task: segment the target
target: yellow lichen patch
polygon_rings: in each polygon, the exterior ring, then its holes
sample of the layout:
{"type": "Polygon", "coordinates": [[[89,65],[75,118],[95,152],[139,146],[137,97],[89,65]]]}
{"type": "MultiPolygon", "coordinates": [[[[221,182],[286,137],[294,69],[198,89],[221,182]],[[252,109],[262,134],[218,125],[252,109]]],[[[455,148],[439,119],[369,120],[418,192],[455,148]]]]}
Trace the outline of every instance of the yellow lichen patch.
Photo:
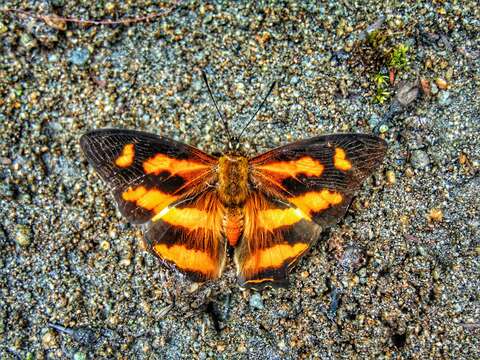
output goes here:
{"type": "Polygon", "coordinates": [[[124,168],[128,167],[132,165],[134,160],[135,152],[134,144],[126,144],[123,148],[121,153],[119,157],[115,160],[115,164],[120,167],[124,168]]]}
{"type": "Polygon", "coordinates": [[[200,250],[188,249],[182,245],[178,245],[168,246],[164,244],[156,244],[154,247],[154,251],[162,258],[173,263],[181,270],[199,272],[211,278],[214,278],[218,276],[218,267],[215,261],[205,252],[200,250]]]}
{"type": "Polygon", "coordinates": [[[255,166],[257,169],[273,173],[282,178],[292,177],[296,178],[298,175],[303,174],[309,176],[320,176],[323,172],[324,168],[323,164],[310,157],[306,156],[296,160],[280,162],[275,162],[264,165],[255,166]]]}
{"type": "Polygon", "coordinates": [[[309,192],[299,196],[290,198],[289,199],[290,202],[295,205],[304,213],[310,216],[312,212],[316,212],[327,209],[331,206],[340,204],[344,200],[341,194],[337,192],[324,189],[319,192],[309,192]]]}
{"type": "Polygon", "coordinates": [[[352,165],[350,161],[346,159],[346,155],[345,151],[341,148],[335,148],[334,163],[334,167],[339,170],[346,171],[351,169],[352,165]]]}
{"type": "Polygon", "coordinates": [[[179,196],[173,196],[162,192],[156,189],[147,190],[144,186],[140,186],[136,188],[130,188],[122,193],[122,197],[125,201],[134,202],[139,206],[145,209],[150,210],[154,210],[155,213],[159,213],[170,204],[177,200],[179,196]]]}
{"type": "Polygon", "coordinates": [[[303,253],[308,247],[308,245],[304,243],[297,243],[293,245],[286,243],[282,243],[254,252],[251,257],[246,260],[244,266],[243,271],[248,274],[257,273],[270,268],[277,269],[283,266],[286,262],[291,263],[303,253]]]}
{"type": "Polygon", "coordinates": [[[157,175],[167,170],[171,175],[175,175],[180,174],[186,172],[192,172],[200,170],[208,169],[209,166],[199,162],[186,160],[178,160],[167,156],[163,154],[156,154],[156,155],[144,161],[143,165],[144,171],[148,174],[155,174],[157,175]]]}
{"type": "Polygon", "coordinates": [[[298,209],[290,208],[285,209],[272,209],[262,210],[258,212],[258,226],[268,231],[272,231],[280,227],[284,226],[288,226],[296,223],[302,219],[310,219],[303,212],[298,209]]]}

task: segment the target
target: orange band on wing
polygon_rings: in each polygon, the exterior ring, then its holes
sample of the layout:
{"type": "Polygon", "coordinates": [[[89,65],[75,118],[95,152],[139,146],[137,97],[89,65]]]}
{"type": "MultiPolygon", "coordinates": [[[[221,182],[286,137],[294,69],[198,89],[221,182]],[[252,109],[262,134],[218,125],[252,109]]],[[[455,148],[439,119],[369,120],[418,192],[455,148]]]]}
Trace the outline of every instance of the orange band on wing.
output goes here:
{"type": "Polygon", "coordinates": [[[291,225],[296,223],[302,219],[309,219],[303,212],[298,209],[290,208],[285,209],[272,209],[262,210],[258,212],[258,226],[268,231],[272,231],[280,227],[285,226],[291,225]]]}
{"type": "Polygon", "coordinates": [[[244,266],[243,271],[246,273],[258,273],[269,268],[277,269],[283,266],[287,262],[290,264],[307,250],[308,245],[304,243],[297,243],[293,245],[289,245],[288,243],[277,244],[277,245],[254,252],[251,257],[246,260],[244,266]]]}
{"type": "Polygon", "coordinates": [[[178,160],[167,156],[163,154],[156,154],[156,155],[144,161],[143,165],[144,171],[148,174],[155,174],[157,175],[167,170],[171,175],[174,175],[186,172],[192,172],[209,168],[210,166],[202,163],[193,161],[185,160],[178,160]]]}
{"type": "Polygon", "coordinates": [[[195,230],[199,228],[209,228],[208,224],[210,219],[209,214],[205,211],[194,208],[179,208],[173,207],[171,208],[167,208],[162,211],[152,218],[152,221],[156,221],[160,219],[167,222],[172,225],[177,226],[181,226],[190,230],[195,230]]]}
{"type": "Polygon", "coordinates": [[[218,276],[218,267],[214,259],[205,252],[200,250],[188,249],[182,245],[178,245],[168,246],[164,244],[157,244],[153,246],[154,251],[162,258],[175,264],[180,270],[199,272],[210,277],[214,277],[218,276]]]}
{"type": "Polygon", "coordinates": [[[162,192],[156,189],[147,190],[144,186],[140,186],[135,188],[130,188],[121,194],[124,201],[135,202],[139,206],[148,210],[154,210],[155,213],[159,213],[170,204],[177,200],[178,196],[173,196],[162,192]]]}
{"type": "Polygon", "coordinates": [[[306,156],[296,160],[281,162],[276,162],[270,163],[263,165],[256,166],[257,169],[270,172],[282,178],[292,177],[296,178],[300,174],[304,174],[308,176],[319,176],[323,173],[324,165],[310,157],[306,156]]]}
{"type": "Polygon", "coordinates": [[[335,148],[334,163],[334,167],[339,170],[346,171],[351,169],[352,165],[350,161],[346,159],[346,155],[345,151],[341,148],[336,147],[338,148],[335,148]]]}
{"type": "Polygon", "coordinates": [[[123,148],[121,153],[119,157],[115,160],[115,164],[120,167],[124,168],[128,167],[132,165],[134,160],[135,152],[134,144],[126,144],[123,148]]]}
{"type": "Polygon", "coordinates": [[[333,205],[339,205],[343,200],[343,195],[337,192],[324,189],[319,192],[309,192],[299,196],[290,198],[289,199],[290,202],[295,205],[304,213],[310,216],[312,212],[316,212],[327,209],[333,205]]]}

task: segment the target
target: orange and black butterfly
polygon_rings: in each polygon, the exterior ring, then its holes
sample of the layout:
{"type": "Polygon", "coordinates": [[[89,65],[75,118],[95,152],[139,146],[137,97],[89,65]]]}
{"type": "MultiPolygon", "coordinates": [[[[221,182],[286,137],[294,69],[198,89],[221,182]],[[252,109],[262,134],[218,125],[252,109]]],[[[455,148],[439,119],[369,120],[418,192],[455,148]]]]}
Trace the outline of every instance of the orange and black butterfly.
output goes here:
{"type": "MultiPolygon", "coordinates": [[[[219,157],[209,155],[195,148],[168,138],[138,131],[114,129],[93,130],[81,137],[81,147],[89,162],[110,187],[121,213],[132,223],[145,225],[144,240],[147,248],[166,264],[178,270],[194,281],[201,282],[217,278],[221,275],[226,259],[227,244],[234,248],[234,259],[240,284],[245,287],[286,286],[288,273],[319,236],[322,230],[343,217],[357,189],[382,161],[386,151],[385,141],[373,135],[357,134],[339,134],[320,136],[292,143],[248,159],[233,148],[231,140],[225,154],[219,157]]],[[[224,120],[225,129],[230,133],[224,120]]]]}

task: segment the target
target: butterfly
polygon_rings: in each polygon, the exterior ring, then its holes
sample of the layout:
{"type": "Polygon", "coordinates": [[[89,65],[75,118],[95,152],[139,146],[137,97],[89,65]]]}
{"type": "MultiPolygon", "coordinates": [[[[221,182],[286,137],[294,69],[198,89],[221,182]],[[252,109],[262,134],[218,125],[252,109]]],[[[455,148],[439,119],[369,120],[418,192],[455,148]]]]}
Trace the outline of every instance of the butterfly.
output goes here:
{"type": "Polygon", "coordinates": [[[230,145],[222,156],[209,155],[196,148],[169,138],[139,131],[116,129],[99,129],[84,134],[79,142],[88,161],[108,185],[115,199],[121,214],[131,223],[144,225],[144,246],[166,265],[179,271],[195,282],[202,282],[219,278],[226,262],[227,247],[232,246],[239,284],[243,287],[261,288],[265,286],[284,287],[288,285],[288,273],[318,238],[323,229],[337,222],[344,216],[355,193],[364,181],[381,163],[387,149],[386,142],[377,136],[351,133],[319,136],[292,143],[249,158],[230,145]]]}

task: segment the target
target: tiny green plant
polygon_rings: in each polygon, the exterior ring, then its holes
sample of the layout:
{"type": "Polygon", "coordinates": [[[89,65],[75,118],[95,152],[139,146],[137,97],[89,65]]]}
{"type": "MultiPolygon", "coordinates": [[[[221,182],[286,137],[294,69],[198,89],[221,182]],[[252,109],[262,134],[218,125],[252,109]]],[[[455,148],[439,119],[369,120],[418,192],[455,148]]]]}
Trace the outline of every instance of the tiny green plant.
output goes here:
{"type": "Polygon", "coordinates": [[[390,56],[389,64],[388,64],[390,68],[397,70],[403,70],[408,68],[408,59],[407,54],[409,50],[408,46],[404,44],[399,44],[392,52],[390,56]]]}
{"type": "Polygon", "coordinates": [[[382,104],[387,100],[390,95],[390,93],[386,88],[387,85],[388,87],[388,76],[380,72],[375,75],[374,79],[376,86],[376,92],[373,100],[377,103],[382,104]]]}
{"type": "Polygon", "coordinates": [[[380,104],[382,104],[387,100],[390,95],[390,92],[387,90],[383,88],[377,88],[377,92],[375,96],[374,97],[374,102],[376,102],[380,104]]]}
{"type": "Polygon", "coordinates": [[[375,84],[376,82],[377,87],[382,87],[386,85],[388,80],[388,76],[384,74],[380,73],[377,73],[374,78],[375,84]]]}

